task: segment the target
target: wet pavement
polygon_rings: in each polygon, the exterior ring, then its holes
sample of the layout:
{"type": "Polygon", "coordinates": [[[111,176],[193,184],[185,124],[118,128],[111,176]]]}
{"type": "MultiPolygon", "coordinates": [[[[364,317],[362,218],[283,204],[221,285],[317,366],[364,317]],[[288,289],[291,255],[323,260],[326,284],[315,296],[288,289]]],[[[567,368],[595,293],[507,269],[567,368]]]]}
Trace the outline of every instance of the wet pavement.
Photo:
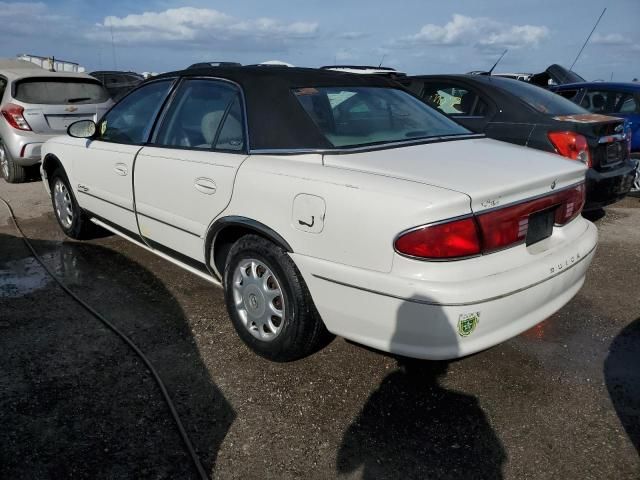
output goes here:
{"type": "MultiPolygon", "coordinates": [[[[607,215],[597,220],[601,242],[584,288],[565,308],[533,329],[512,340],[484,352],[453,362],[422,362],[393,358],[338,339],[314,356],[289,364],[273,364],[250,353],[236,336],[226,314],[220,289],[112,235],[82,243],[64,239],[52,215],[43,208],[47,200],[39,184],[27,184],[17,193],[0,180],[0,195],[17,205],[22,227],[46,262],[80,296],[132,337],[158,368],[207,470],[216,478],[350,478],[383,479],[387,478],[638,479],[640,470],[640,200],[630,198],[607,210],[607,215]]],[[[0,204],[0,479],[106,478],[195,478],[195,473],[159,391],[141,362],[118,338],[66,296],[32,259],[0,204]]]]}

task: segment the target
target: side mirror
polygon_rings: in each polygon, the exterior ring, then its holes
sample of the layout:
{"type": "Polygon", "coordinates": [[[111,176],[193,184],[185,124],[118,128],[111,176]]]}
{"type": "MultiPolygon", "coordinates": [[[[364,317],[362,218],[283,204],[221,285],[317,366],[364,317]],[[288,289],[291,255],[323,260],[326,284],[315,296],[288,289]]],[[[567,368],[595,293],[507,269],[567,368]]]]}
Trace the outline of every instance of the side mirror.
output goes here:
{"type": "Polygon", "coordinates": [[[79,120],[69,125],[67,129],[67,134],[72,137],[77,138],[92,138],[96,134],[97,128],[95,122],[92,120],[79,120]]]}

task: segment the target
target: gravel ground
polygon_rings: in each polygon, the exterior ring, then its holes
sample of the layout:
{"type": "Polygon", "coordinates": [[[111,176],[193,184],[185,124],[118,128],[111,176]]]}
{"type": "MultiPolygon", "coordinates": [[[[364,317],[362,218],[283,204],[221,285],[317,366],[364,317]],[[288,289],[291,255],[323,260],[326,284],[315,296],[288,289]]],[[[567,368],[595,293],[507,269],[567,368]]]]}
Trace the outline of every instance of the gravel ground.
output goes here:
{"type": "MultiPolygon", "coordinates": [[[[610,208],[597,222],[601,242],[584,288],[565,308],[533,329],[512,340],[484,352],[453,362],[424,362],[401,360],[338,339],[314,356],[289,364],[273,364],[251,354],[236,336],[226,314],[221,291],[198,278],[112,235],[80,244],[62,237],[40,182],[12,186],[0,181],[0,196],[13,204],[25,231],[47,263],[77,294],[129,334],[157,366],[205,465],[215,479],[383,478],[640,479],[640,293],[640,199],[629,198],[610,208]]],[[[0,204],[0,479],[118,478],[195,478],[195,473],[155,383],[137,357],[120,340],[61,291],[31,257],[0,204]]]]}

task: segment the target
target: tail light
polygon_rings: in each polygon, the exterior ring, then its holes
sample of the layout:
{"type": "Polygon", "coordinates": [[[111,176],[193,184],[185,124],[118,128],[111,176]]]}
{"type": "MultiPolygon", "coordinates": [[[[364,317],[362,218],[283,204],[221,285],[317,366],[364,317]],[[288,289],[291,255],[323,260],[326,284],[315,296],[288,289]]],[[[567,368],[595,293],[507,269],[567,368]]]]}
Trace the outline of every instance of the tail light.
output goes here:
{"type": "Polygon", "coordinates": [[[549,132],[548,137],[551,142],[558,153],[563,156],[571,159],[580,161],[588,167],[592,167],[592,161],[587,140],[583,135],[570,131],[562,131],[558,132],[549,132]]]}
{"type": "Polygon", "coordinates": [[[538,198],[473,216],[416,228],[398,236],[394,245],[397,252],[414,257],[436,260],[457,259],[482,254],[487,254],[522,243],[526,240],[529,216],[534,213],[554,209],[555,225],[563,226],[581,213],[585,200],[585,184],[581,183],[572,187],[538,198]]]}
{"type": "Polygon", "coordinates": [[[0,111],[3,116],[12,127],[16,129],[27,131],[31,131],[31,127],[23,116],[24,108],[21,106],[10,103],[4,106],[0,111]]]}
{"type": "Polygon", "coordinates": [[[627,121],[625,121],[625,134],[627,141],[627,151],[628,155],[627,158],[631,158],[632,134],[631,124],[627,121]]]}
{"type": "Polygon", "coordinates": [[[396,240],[395,245],[396,250],[406,255],[423,258],[442,259],[466,257],[481,254],[481,247],[479,234],[474,217],[461,219],[430,226],[420,227],[402,235],[396,240]]]}

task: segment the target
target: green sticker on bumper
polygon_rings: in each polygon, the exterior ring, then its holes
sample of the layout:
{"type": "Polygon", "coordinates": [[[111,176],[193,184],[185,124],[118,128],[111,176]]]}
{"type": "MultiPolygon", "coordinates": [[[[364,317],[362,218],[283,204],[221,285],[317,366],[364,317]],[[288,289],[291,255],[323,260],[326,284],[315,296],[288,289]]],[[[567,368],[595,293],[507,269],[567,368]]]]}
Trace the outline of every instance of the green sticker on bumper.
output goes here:
{"type": "Polygon", "coordinates": [[[479,322],[480,312],[472,312],[474,313],[460,314],[458,322],[458,331],[459,335],[465,337],[470,335],[474,331],[476,327],[479,322]]]}

